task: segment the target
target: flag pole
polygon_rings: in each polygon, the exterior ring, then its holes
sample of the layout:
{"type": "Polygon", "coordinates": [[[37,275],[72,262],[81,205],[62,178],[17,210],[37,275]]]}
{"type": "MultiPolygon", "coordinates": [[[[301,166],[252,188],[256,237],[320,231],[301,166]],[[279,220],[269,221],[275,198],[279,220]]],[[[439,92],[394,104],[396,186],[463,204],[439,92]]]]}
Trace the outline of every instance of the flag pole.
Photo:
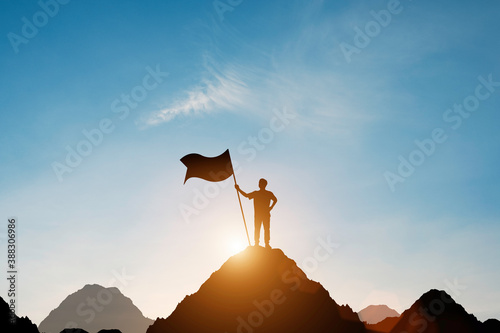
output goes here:
{"type": "MultiPolygon", "coordinates": [[[[237,193],[238,198],[241,211],[245,228],[246,233],[249,245],[250,247],[251,245],[251,244],[248,231],[246,222],[244,214],[240,197],[239,191],[236,189],[235,189],[237,193]]],[[[235,185],[237,185],[236,178],[235,179],[234,169],[233,172],[233,177],[235,185]]]]}

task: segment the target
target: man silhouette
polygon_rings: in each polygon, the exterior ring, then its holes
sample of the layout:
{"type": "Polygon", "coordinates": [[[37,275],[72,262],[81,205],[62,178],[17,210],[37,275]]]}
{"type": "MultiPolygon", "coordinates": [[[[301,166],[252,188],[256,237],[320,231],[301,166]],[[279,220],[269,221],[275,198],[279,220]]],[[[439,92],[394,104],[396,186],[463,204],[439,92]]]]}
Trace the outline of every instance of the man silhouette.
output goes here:
{"type": "Polygon", "coordinates": [[[270,248],[269,242],[270,240],[270,212],[273,208],[277,202],[277,199],[273,193],[265,189],[267,185],[267,181],[264,179],[259,179],[259,190],[250,193],[246,193],[240,189],[238,185],[235,185],[236,190],[244,196],[249,199],[254,199],[254,234],[255,246],[259,246],[260,232],[260,228],[263,223],[264,229],[264,238],[266,247],[270,248]]]}

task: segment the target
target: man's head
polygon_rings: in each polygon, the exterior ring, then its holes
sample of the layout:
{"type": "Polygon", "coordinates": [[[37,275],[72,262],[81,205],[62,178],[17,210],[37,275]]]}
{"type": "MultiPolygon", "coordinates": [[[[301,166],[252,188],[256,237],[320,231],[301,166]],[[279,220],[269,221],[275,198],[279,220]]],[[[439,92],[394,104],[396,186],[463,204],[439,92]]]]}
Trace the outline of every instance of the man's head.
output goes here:
{"type": "Polygon", "coordinates": [[[262,179],[259,180],[259,188],[263,190],[264,189],[265,189],[268,183],[267,180],[266,180],[262,178],[262,179]]]}

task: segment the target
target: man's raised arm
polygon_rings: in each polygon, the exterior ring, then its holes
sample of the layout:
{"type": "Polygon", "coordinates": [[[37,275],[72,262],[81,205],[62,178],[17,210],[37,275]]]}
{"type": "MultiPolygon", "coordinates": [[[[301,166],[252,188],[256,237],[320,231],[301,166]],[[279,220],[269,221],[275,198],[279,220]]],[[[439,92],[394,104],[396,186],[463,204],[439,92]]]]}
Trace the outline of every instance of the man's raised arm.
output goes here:
{"type": "Polygon", "coordinates": [[[240,189],[239,185],[236,184],[235,187],[237,191],[241,193],[244,197],[248,198],[248,194],[240,189]]]}

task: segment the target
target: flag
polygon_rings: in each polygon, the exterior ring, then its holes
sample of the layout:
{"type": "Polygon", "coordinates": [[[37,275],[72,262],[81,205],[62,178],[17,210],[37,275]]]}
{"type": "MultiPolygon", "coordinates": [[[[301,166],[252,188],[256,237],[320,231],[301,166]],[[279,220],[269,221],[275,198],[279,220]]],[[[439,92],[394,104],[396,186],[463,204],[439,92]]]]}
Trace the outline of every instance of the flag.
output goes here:
{"type": "Polygon", "coordinates": [[[229,152],[229,150],[227,150],[219,156],[213,157],[206,157],[195,153],[189,154],[181,158],[180,160],[187,168],[184,184],[189,178],[195,177],[214,182],[222,181],[233,175],[233,169],[229,152]]]}

